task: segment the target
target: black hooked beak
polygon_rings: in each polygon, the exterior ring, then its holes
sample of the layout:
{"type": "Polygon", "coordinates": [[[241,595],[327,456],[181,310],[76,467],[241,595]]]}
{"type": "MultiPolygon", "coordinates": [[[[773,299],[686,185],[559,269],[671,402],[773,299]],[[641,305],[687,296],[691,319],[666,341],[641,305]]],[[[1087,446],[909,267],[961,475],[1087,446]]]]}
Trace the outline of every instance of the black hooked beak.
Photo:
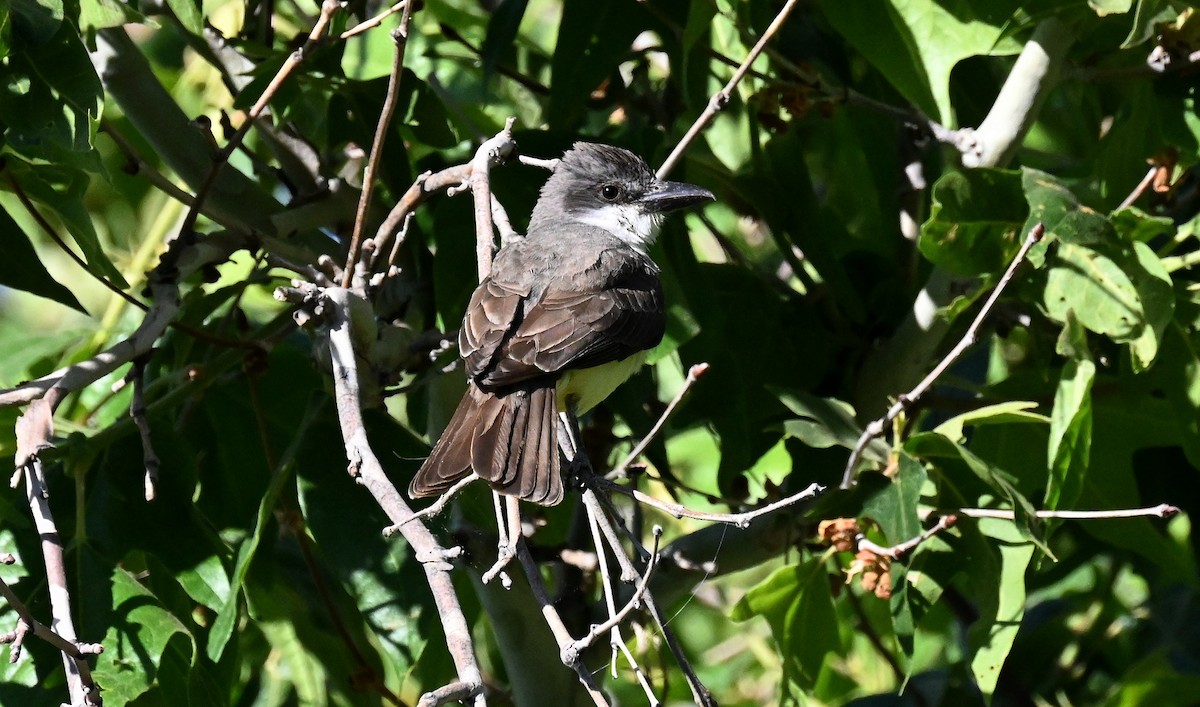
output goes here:
{"type": "Polygon", "coordinates": [[[646,211],[654,213],[664,213],[688,207],[708,201],[714,201],[715,197],[709,190],[687,183],[667,181],[660,181],[654,188],[642,195],[639,201],[646,211]]]}

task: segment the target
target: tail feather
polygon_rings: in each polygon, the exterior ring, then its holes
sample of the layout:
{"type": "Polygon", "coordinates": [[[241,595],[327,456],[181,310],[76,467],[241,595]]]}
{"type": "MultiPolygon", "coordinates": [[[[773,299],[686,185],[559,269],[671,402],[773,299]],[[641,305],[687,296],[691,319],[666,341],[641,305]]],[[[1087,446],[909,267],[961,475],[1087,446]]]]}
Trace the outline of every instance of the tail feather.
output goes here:
{"type": "Polygon", "coordinates": [[[471,385],[456,409],[438,441],[410,484],[409,493],[414,497],[440,495],[471,472],[471,442],[480,416],[489,411],[486,397],[471,385]]]}
{"type": "Polygon", "coordinates": [[[410,486],[410,496],[440,495],[468,474],[472,468],[498,492],[545,505],[555,505],[562,501],[563,491],[557,442],[557,406],[555,384],[549,384],[515,390],[502,396],[495,396],[471,385],[425,463],[421,466],[410,486]]]}

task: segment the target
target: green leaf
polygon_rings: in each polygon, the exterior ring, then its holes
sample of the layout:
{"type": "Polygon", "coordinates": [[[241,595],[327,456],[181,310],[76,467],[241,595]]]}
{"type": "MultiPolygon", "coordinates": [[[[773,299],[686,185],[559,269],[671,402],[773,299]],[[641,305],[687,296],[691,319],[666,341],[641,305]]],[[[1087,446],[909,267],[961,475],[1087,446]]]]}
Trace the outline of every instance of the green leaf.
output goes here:
{"type": "Polygon", "coordinates": [[[1112,14],[1123,14],[1129,12],[1133,6],[1133,0],[1088,0],[1088,4],[1098,16],[1103,17],[1112,14]]]}
{"type": "Polygon", "coordinates": [[[921,490],[927,478],[924,466],[907,454],[900,453],[898,471],[885,487],[868,498],[863,506],[862,514],[875,520],[881,526],[889,544],[898,544],[920,535],[923,530],[918,512],[921,490]]]}
{"type": "Polygon", "coordinates": [[[1010,170],[976,169],[963,172],[953,172],[940,179],[933,187],[930,218],[922,227],[918,243],[921,253],[937,266],[956,273],[968,275],[1003,271],[1020,246],[1022,227],[1029,215],[1020,172],[1010,170]]]}
{"type": "Polygon", "coordinates": [[[43,266],[34,248],[21,228],[4,210],[0,210],[0,284],[53,300],[87,314],[87,312],[70,290],[54,279],[43,266]]]}
{"type": "Polygon", "coordinates": [[[829,654],[843,652],[827,573],[821,558],[813,558],[797,565],[781,568],[761,583],[750,589],[733,608],[730,615],[734,621],[745,621],[760,615],[767,620],[784,662],[784,681],[797,683],[804,691],[811,690],[829,654]]]}
{"type": "Polygon", "coordinates": [[[1138,0],[1132,26],[1128,35],[1119,47],[1124,49],[1136,46],[1152,38],[1156,33],[1155,28],[1157,24],[1174,20],[1178,14],[1167,0],[1138,0]]]}
{"type": "MultiPolygon", "coordinates": [[[[791,390],[768,386],[784,405],[800,418],[783,422],[785,434],[799,439],[809,446],[816,448],[828,448],[836,445],[849,449],[854,449],[863,429],[858,425],[853,408],[847,403],[831,398],[820,398],[803,391],[791,390]]],[[[890,449],[885,441],[876,438],[864,450],[864,457],[878,463],[886,461],[890,449]]]]}
{"type": "Polygon", "coordinates": [[[990,464],[959,443],[935,432],[926,432],[913,435],[905,442],[904,450],[918,457],[928,458],[947,457],[961,460],[972,473],[1006,500],[1014,513],[1015,522],[1023,536],[1035,543],[1047,556],[1054,557],[1042,538],[1042,524],[1036,516],[1034,507],[1026,497],[1018,491],[1012,476],[1004,470],[990,464]]]}
{"type": "Polygon", "coordinates": [[[209,659],[215,662],[220,659],[233,632],[240,614],[239,601],[249,568],[282,491],[287,485],[292,475],[296,450],[304,440],[304,433],[314,420],[319,406],[315,404],[310,404],[297,428],[292,444],[274,472],[267,490],[260,501],[252,532],[240,545],[235,563],[233,574],[229,582],[230,589],[210,631],[206,651],[209,659]]]}
{"type": "Polygon", "coordinates": [[[201,35],[204,30],[204,26],[202,13],[195,0],[167,0],[167,4],[185,29],[194,34],[201,35]]]}
{"type": "Polygon", "coordinates": [[[1173,221],[1167,217],[1150,215],[1136,207],[1126,207],[1113,212],[1109,218],[1116,231],[1125,239],[1132,242],[1147,242],[1153,239],[1162,237],[1173,236],[1177,230],[1173,221]]]}
{"type": "Polygon", "coordinates": [[[1148,369],[1157,356],[1166,328],[1173,319],[1175,308],[1175,297],[1173,283],[1162,263],[1148,245],[1143,242],[1135,242],[1132,246],[1137,265],[1128,264],[1127,268],[1145,312],[1144,323],[1140,336],[1129,344],[1135,373],[1148,369]]]}
{"type": "Polygon", "coordinates": [[[501,61],[504,54],[511,51],[528,4],[528,0],[503,0],[493,11],[481,49],[481,54],[485,76],[491,76],[501,61]]]}
{"type": "Polygon", "coordinates": [[[130,573],[118,567],[112,572],[112,588],[113,616],[103,642],[105,650],[97,659],[94,677],[103,688],[105,703],[122,706],[155,686],[167,649],[181,651],[185,660],[191,662],[195,655],[195,640],[184,624],[162,606],[159,600],[130,573]],[[176,635],[181,635],[187,641],[172,641],[176,635]]]}
{"type": "Polygon", "coordinates": [[[80,0],[79,27],[84,33],[88,33],[107,28],[133,23],[145,23],[148,19],[130,4],[116,0],[80,0]]]}
{"type": "Polygon", "coordinates": [[[1091,390],[1095,375],[1095,364],[1087,359],[1068,360],[1062,371],[1051,417],[1048,459],[1050,475],[1043,505],[1048,509],[1072,508],[1077,501],[1089,467],[1092,432],[1091,390]]]}
{"type": "Polygon", "coordinates": [[[978,526],[983,533],[1000,541],[998,545],[1000,556],[1000,575],[995,580],[998,592],[998,600],[994,617],[988,616],[982,617],[969,633],[969,640],[974,650],[971,660],[971,668],[981,691],[988,697],[994,692],[1003,666],[1024,618],[1026,593],[1025,574],[1034,553],[1035,544],[1027,541],[1027,536],[1009,523],[995,519],[981,519],[978,526]]]}
{"type": "Polygon", "coordinates": [[[955,416],[938,425],[933,431],[952,440],[961,441],[964,437],[964,427],[969,426],[998,425],[1028,423],[1041,424],[1049,422],[1049,417],[1030,411],[1036,409],[1040,404],[1030,401],[1010,401],[984,406],[955,416]]]}
{"type": "Polygon", "coordinates": [[[622,5],[604,2],[571,2],[564,4],[562,17],[551,65],[551,94],[549,104],[545,114],[553,128],[569,128],[583,118],[586,108],[586,97],[600,85],[613,72],[623,56],[627,53],[632,42],[645,26],[644,10],[638,5],[622,5]]]}
{"type": "Polygon", "coordinates": [[[64,18],[64,7],[61,0],[10,0],[13,35],[21,38],[31,45],[37,45],[49,41],[59,30],[64,18]]]}
{"type": "Polygon", "coordinates": [[[63,222],[79,247],[88,265],[119,288],[126,289],[128,284],[103,251],[85,202],[88,179],[86,174],[76,169],[49,165],[32,165],[16,159],[9,159],[6,169],[26,193],[41,206],[52,210],[63,222]]]}
{"type": "Polygon", "coordinates": [[[949,4],[932,0],[870,0],[852,3],[824,0],[820,4],[830,23],[889,80],[902,95],[928,115],[937,116],[940,122],[947,125],[954,124],[955,112],[950,99],[950,74],[959,61],[973,56],[1014,54],[1020,50],[1020,44],[1005,35],[1010,18],[1005,9],[981,0],[957,0],[949,4]]]}
{"type": "Polygon", "coordinates": [[[1136,288],[1130,278],[1111,258],[1091,248],[1064,241],[1054,250],[1048,262],[1049,268],[1043,301],[1049,315],[1060,321],[1066,321],[1068,311],[1073,312],[1081,324],[1091,331],[1106,335],[1118,342],[1132,341],[1140,336],[1145,316],[1136,288]]]}

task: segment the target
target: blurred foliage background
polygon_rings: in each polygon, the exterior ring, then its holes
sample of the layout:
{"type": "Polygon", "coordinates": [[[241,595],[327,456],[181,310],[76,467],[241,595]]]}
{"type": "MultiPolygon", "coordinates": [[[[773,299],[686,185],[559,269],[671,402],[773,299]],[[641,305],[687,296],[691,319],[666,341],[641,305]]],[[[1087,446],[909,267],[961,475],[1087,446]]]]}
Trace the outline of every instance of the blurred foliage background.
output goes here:
{"type": "MultiPolygon", "coordinates": [[[[1191,4],[1164,0],[861,0],[800,1],[711,126],[691,146],[673,176],[711,188],[718,203],[670,223],[651,253],[664,270],[671,325],[648,366],[583,422],[592,459],[615,464],[652,425],[695,362],[712,365],[649,449],[639,489],[704,510],[747,509],[819,482],[831,489],[817,501],[734,528],[623,505],[632,528],[665,524],[667,553],[652,586],[700,677],[723,705],[1189,705],[1200,688],[1198,577],[1191,515],[1200,505],[1200,320],[1197,69],[1200,20],[1191,4]],[[860,428],[918,380],[955,344],[1035,222],[1048,229],[988,320],[979,344],[868,453],[853,490],[836,489],[860,428]],[[933,514],[967,508],[1004,510],[1015,520],[966,518],[896,562],[855,556],[823,520],[847,519],[883,546],[918,537],[933,514]],[[1128,509],[1161,503],[1185,510],[1172,519],[1041,520],[1034,510],[1128,509]],[[1022,74],[1031,47],[1044,58],[1040,85],[1022,74]]],[[[91,662],[106,705],[406,705],[454,677],[422,568],[370,497],[347,476],[324,350],[271,294],[327,255],[343,263],[366,161],[395,53],[396,13],[359,35],[339,35],[387,7],[353,0],[334,13],[329,38],[307,52],[216,182],[194,231],[201,245],[237,236],[231,255],[185,273],[175,322],[143,360],[148,424],[162,468],[154,501],[144,500],[142,439],[130,415],[129,365],[71,391],[54,412],[55,447],[41,451],[50,503],[66,546],[68,588],[79,638],[105,647],[91,662]]],[[[94,357],[136,330],[146,314],[99,280],[149,304],[147,274],[173,239],[217,152],[318,19],[311,0],[3,0],[0,24],[0,385],[11,387],[94,357]]],[[[368,234],[421,173],[464,162],[512,116],[522,154],[553,158],[578,139],[621,144],[660,164],[782,8],[778,0],[428,0],[413,12],[396,114],[388,130],[368,234]]],[[[417,210],[392,276],[370,293],[377,326],[369,384],[383,402],[368,413],[370,440],[398,487],[404,488],[465,385],[441,334],[455,332],[476,277],[470,198],[440,194],[417,210]]],[[[490,498],[476,487],[429,527],[469,551],[455,569],[491,704],[569,705],[583,698],[522,581],[509,591],[477,581],[494,557],[490,498]]],[[[574,634],[604,619],[596,575],[562,559],[591,542],[572,495],[558,508],[528,510],[539,525],[530,542],[574,634]]],[[[0,550],[18,558],[0,576],[48,624],[49,594],[39,541],[19,480],[0,495],[0,550]]],[[[61,657],[46,643],[30,638],[17,662],[0,661],[0,705],[59,705],[67,693],[61,657]]],[[[626,634],[653,689],[667,705],[692,699],[654,624],[639,616],[626,634]]],[[[514,163],[493,170],[492,188],[521,231],[546,172],[514,163]]],[[[23,398],[0,408],[0,454],[13,459],[23,398]]],[[[626,664],[603,683],[621,705],[647,702],[626,664]]],[[[603,675],[609,651],[602,644],[586,661],[603,675]]],[[[0,630],[18,620],[6,605],[0,630]]]]}

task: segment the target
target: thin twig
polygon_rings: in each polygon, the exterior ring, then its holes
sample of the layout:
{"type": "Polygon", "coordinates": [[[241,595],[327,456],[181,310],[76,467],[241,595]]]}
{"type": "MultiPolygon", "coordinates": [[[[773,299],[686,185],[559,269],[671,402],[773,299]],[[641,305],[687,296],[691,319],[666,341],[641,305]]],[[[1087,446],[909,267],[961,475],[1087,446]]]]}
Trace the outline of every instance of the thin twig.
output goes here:
{"type": "MultiPolygon", "coordinates": [[[[1037,510],[1034,514],[1038,519],[1088,520],[1148,517],[1169,518],[1179,513],[1180,508],[1166,503],[1151,507],[1128,509],[1100,510],[1037,510]]],[[[973,518],[990,518],[1008,520],[1015,520],[1014,510],[975,508],[963,508],[945,512],[973,518]]]]}
{"type": "Polygon", "coordinates": [[[138,430],[143,449],[144,481],[144,497],[148,503],[156,498],[156,487],[160,465],[160,461],[153,448],[151,430],[147,416],[147,409],[145,399],[145,375],[146,363],[149,356],[148,353],[136,358],[127,376],[133,384],[133,390],[129,413],[138,430]]]}
{"type": "Polygon", "coordinates": [[[589,696],[597,707],[607,707],[609,703],[599,688],[590,672],[577,651],[572,650],[574,641],[549,597],[546,591],[541,574],[524,541],[517,542],[516,555],[523,569],[532,592],[542,611],[543,616],[560,650],[560,658],[563,664],[575,670],[580,682],[589,696]]]}
{"type": "Polygon", "coordinates": [[[610,478],[620,477],[631,464],[638,459],[661,430],[670,416],[698,379],[707,373],[710,367],[709,363],[699,363],[690,367],[687,375],[682,385],[648,433],[638,443],[623,460],[612,469],[606,476],[610,478]]]}
{"type": "Polygon", "coordinates": [[[639,608],[643,596],[647,590],[651,576],[659,559],[659,542],[664,530],[659,526],[655,526],[653,530],[654,542],[650,557],[632,596],[622,609],[611,616],[608,620],[601,624],[592,626],[587,635],[575,641],[572,648],[580,653],[587,648],[601,635],[618,626],[634,609],[639,608]]]}
{"type": "Polygon", "coordinates": [[[689,129],[657,171],[657,176],[662,179],[672,171],[688,146],[729,103],[733,91],[770,40],[779,29],[797,4],[797,0],[788,0],[730,79],[721,90],[712,96],[706,108],[689,129]]]}
{"type": "Polygon", "coordinates": [[[247,112],[245,119],[223,147],[214,157],[206,177],[197,190],[193,201],[180,227],[181,238],[186,241],[192,239],[197,218],[219,174],[234,152],[239,148],[250,129],[265,110],[284,82],[312,49],[325,37],[332,17],[343,6],[339,0],[323,0],[319,17],[302,46],[290,54],[254,104],[247,112]]]}
{"type": "Polygon", "coordinates": [[[964,335],[954,347],[925,378],[906,394],[901,395],[882,417],[871,422],[859,437],[845,467],[841,488],[846,489],[854,485],[855,468],[868,444],[883,433],[895,418],[914,404],[959,357],[976,342],[983,322],[990,313],[1005,288],[1011,280],[1018,266],[1023,262],[1031,247],[1041,239],[1044,233],[1044,225],[1038,222],[1030,231],[1024,242],[964,335]]]}
{"type": "Polygon", "coordinates": [[[447,506],[454,496],[471,483],[479,479],[478,475],[473,472],[455,483],[452,487],[442,494],[428,507],[417,512],[397,523],[384,529],[383,533],[385,537],[390,537],[400,530],[401,526],[413,521],[437,515],[447,506]]]}
{"type": "MultiPolygon", "coordinates": [[[[342,286],[348,288],[354,284],[355,275],[359,270],[359,253],[363,234],[374,191],[376,176],[389,126],[397,103],[410,27],[411,13],[411,2],[404,2],[400,25],[391,34],[395,45],[393,60],[384,103],[378,120],[369,158],[364,171],[362,188],[343,275],[342,286]]],[[[361,286],[355,285],[355,289],[362,290],[361,286]]]]}
{"type": "Polygon", "coordinates": [[[506,121],[504,129],[494,137],[481,144],[472,160],[469,182],[473,195],[475,224],[478,279],[482,282],[490,273],[493,254],[493,237],[492,200],[489,179],[490,168],[508,158],[516,148],[511,134],[516,119],[510,116],[506,121]]]}
{"type": "Polygon", "coordinates": [[[101,644],[81,643],[67,639],[49,627],[37,621],[31,612],[4,580],[0,577],[0,593],[19,617],[17,629],[0,638],[0,643],[10,643],[10,663],[14,663],[19,659],[21,642],[27,634],[31,633],[45,641],[73,660],[86,684],[90,685],[94,696],[98,695],[95,684],[91,677],[87,656],[100,654],[104,650],[101,644]],[[9,637],[13,640],[2,640],[9,637]]]}
{"type": "MultiPolygon", "coordinates": [[[[362,33],[379,25],[387,18],[399,11],[403,10],[407,13],[409,9],[407,0],[402,0],[371,18],[362,22],[355,26],[343,32],[339,35],[339,39],[345,40],[362,33]]],[[[406,20],[402,18],[401,25],[405,25],[406,20]]]]}
{"type": "Polygon", "coordinates": [[[1117,208],[1118,210],[1130,207],[1149,187],[1153,181],[1160,168],[1158,164],[1151,166],[1147,173],[1139,183],[1121,203],[1117,208]]]}
{"type": "MultiPolygon", "coordinates": [[[[70,592],[68,588],[64,557],[65,547],[50,508],[48,493],[38,470],[42,462],[35,457],[23,465],[27,499],[41,545],[51,607],[52,622],[51,629],[67,643],[73,646],[77,643],[77,635],[73,623],[70,592]]],[[[71,704],[92,706],[101,704],[99,689],[92,678],[87,662],[79,657],[79,652],[73,653],[63,650],[63,658],[71,704]]],[[[24,616],[25,621],[36,631],[36,623],[31,616],[24,616]]]]}
{"type": "Polygon", "coordinates": [[[957,517],[953,514],[947,514],[939,517],[936,524],[921,534],[909,540],[890,547],[881,546],[868,539],[865,535],[859,534],[856,538],[858,550],[868,550],[876,555],[885,556],[894,560],[900,559],[934,536],[953,526],[957,521],[957,517]]]}
{"type": "Polygon", "coordinates": [[[630,488],[597,476],[595,482],[598,487],[626,495],[641,503],[658,509],[676,518],[686,518],[710,522],[722,523],[740,528],[747,528],[752,521],[760,517],[803,501],[815,498],[825,491],[825,487],[814,482],[800,492],[753,510],[740,513],[718,513],[692,510],[681,504],[662,501],[636,489],[630,488]]]}
{"type": "MultiPolygon", "coordinates": [[[[716,707],[717,704],[710,692],[697,675],[673,630],[651,593],[646,593],[643,599],[646,609],[657,625],[665,642],[685,676],[696,704],[702,707],[716,707]]],[[[586,485],[581,497],[589,512],[594,515],[621,569],[621,577],[624,582],[635,582],[640,575],[618,538],[613,523],[604,506],[605,497],[586,485]]],[[[636,550],[644,556],[648,555],[647,551],[636,538],[632,538],[636,550]]]]}

